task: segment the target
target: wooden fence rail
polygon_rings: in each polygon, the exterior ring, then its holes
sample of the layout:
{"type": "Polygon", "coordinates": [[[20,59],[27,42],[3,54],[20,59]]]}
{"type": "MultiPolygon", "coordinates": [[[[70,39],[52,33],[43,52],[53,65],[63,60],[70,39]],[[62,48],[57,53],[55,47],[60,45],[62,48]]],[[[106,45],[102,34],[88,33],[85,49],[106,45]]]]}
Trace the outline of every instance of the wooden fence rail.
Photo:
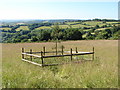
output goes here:
{"type": "MultiPolygon", "coordinates": [[[[56,51],[50,51],[48,52],[43,52],[46,53],[56,53],[56,51]]],[[[42,52],[32,52],[32,54],[35,54],[40,53],[42,52]]],[[[62,51],[57,51],[57,53],[62,53],[62,51]]],[[[27,53],[31,53],[29,52],[24,52],[27,53]]]]}

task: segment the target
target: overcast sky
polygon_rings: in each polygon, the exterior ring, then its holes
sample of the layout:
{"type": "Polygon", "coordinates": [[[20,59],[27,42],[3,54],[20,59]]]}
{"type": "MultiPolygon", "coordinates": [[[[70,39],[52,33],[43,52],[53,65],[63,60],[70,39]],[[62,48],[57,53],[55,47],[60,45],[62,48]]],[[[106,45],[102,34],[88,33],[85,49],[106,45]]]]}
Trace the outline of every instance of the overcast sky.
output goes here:
{"type": "Polygon", "coordinates": [[[104,19],[102,18],[111,19],[118,19],[118,1],[120,0],[1,0],[0,5],[0,9],[1,13],[0,15],[0,19],[88,19],[99,18],[104,19]]]}

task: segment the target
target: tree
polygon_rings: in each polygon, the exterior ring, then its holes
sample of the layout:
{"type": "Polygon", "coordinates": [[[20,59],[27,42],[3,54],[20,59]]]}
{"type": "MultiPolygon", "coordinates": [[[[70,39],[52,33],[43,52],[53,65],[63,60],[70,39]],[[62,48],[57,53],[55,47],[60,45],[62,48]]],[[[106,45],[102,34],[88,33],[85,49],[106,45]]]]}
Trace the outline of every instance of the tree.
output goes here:
{"type": "Polygon", "coordinates": [[[77,29],[66,29],[66,39],[69,40],[81,40],[82,38],[82,33],[77,29]]]}
{"type": "Polygon", "coordinates": [[[59,38],[60,34],[61,30],[62,31],[59,26],[57,22],[52,28],[53,31],[52,31],[51,35],[54,40],[57,40],[59,38]]]}
{"type": "Polygon", "coordinates": [[[38,40],[36,36],[32,36],[31,39],[32,43],[33,42],[39,41],[38,40]]]}
{"type": "Polygon", "coordinates": [[[99,25],[97,25],[96,24],[95,29],[98,29],[99,27],[99,25]]]}

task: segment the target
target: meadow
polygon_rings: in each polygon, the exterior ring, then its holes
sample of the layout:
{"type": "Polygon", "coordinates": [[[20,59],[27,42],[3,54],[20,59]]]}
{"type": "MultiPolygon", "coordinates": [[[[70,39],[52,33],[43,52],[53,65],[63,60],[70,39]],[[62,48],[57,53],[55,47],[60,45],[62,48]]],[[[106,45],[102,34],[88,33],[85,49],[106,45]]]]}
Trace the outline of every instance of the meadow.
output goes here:
{"type": "MultiPolygon", "coordinates": [[[[60,26],[60,28],[64,29],[72,27],[73,28],[80,28],[87,27],[88,28],[93,27],[97,25],[101,26],[100,27],[104,25],[114,25],[112,24],[117,25],[119,24],[116,22],[109,22],[103,23],[103,21],[91,21],[79,22],[75,21],[77,22],[66,22],[62,25],[58,25],[60,26]]],[[[50,25],[52,26],[42,26],[35,28],[35,30],[46,29],[53,29],[51,28],[55,25],[50,25]]],[[[23,30],[29,30],[28,26],[22,26],[18,27],[16,30],[15,28],[16,31],[23,30]]],[[[2,30],[11,30],[11,28],[6,27],[2,28],[4,27],[0,28],[2,30]]],[[[104,29],[105,29],[105,28],[104,27],[104,29]]]]}
{"type": "Polygon", "coordinates": [[[29,30],[28,26],[20,26],[20,27],[16,29],[16,31],[25,30],[29,30]]]}
{"type": "MultiPolygon", "coordinates": [[[[93,46],[95,47],[95,60],[90,62],[80,63],[73,63],[56,66],[41,67],[30,64],[21,60],[21,48],[24,47],[28,51],[29,49],[33,49],[33,51],[38,51],[42,50],[42,47],[45,46],[49,52],[54,47],[55,43],[51,42],[31,43],[7,43],[2,44],[2,88],[118,88],[118,41],[116,40],[81,40],[79,41],[66,41],[59,43],[59,45],[63,45],[65,46],[65,50],[70,50],[71,46],[73,48],[78,47],[79,52],[80,51],[91,51],[93,46]]],[[[53,58],[53,60],[56,59],[57,61],[57,58],[53,58]]]]}

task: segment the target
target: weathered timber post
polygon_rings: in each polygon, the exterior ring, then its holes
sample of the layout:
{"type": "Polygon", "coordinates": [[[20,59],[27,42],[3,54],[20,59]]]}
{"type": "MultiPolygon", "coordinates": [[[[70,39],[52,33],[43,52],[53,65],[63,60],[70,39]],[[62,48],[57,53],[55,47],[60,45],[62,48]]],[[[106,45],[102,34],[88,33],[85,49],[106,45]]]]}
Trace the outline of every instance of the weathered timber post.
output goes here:
{"type": "Polygon", "coordinates": [[[57,54],[57,39],[56,41],[56,56],[57,54]]]}
{"type": "MultiPolygon", "coordinates": [[[[32,54],[32,49],[30,49],[30,54],[32,54]]],[[[32,56],[30,56],[30,60],[32,61],[32,56]]]]}
{"type": "Polygon", "coordinates": [[[45,45],[43,48],[43,53],[45,57],[45,45]]]}
{"type": "Polygon", "coordinates": [[[64,48],[62,44],[62,56],[64,51],[63,50],[63,48],[64,48]]]}
{"type": "Polygon", "coordinates": [[[77,46],[76,48],[76,53],[78,53],[77,46]]]}
{"type": "MultiPolygon", "coordinates": [[[[22,48],[22,53],[24,53],[24,48],[22,48]]],[[[24,59],[24,54],[22,54],[22,59],[24,59]]]]}
{"type": "Polygon", "coordinates": [[[71,62],[72,60],[72,47],[70,51],[71,53],[71,62]]]}
{"type": "Polygon", "coordinates": [[[42,66],[43,64],[43,52],[41,50],[41,54],[42,66]]]}
{"type": "Polygon", "coordinates": [[[93,49],[93,54],[92,58],[94,61],[94,46],[93,49]]]}

